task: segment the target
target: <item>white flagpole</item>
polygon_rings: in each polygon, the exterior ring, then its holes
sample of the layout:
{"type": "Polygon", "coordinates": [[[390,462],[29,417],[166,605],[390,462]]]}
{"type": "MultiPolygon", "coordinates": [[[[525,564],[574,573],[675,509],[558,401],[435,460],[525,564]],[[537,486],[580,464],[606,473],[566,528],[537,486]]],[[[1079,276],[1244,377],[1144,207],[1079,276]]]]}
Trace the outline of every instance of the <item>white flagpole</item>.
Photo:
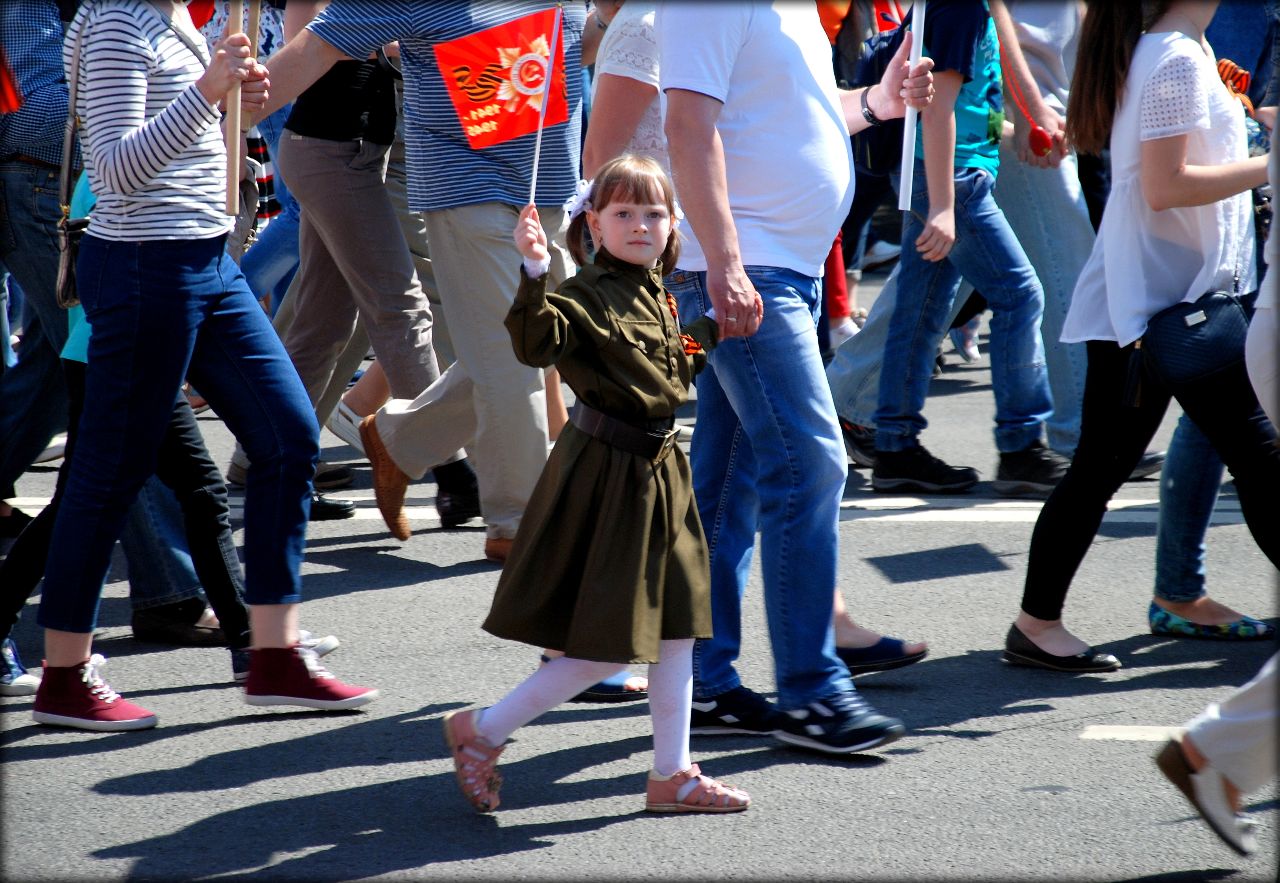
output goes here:
{"type": "MultiPolygon", "coordinates": [[[[905,113],[900,179],[898,208],[902,211],[909,211],[911,206],[918,109],[908,106],[905,113]]],[[[914,0],[912,13],[913,21],[911,26],[912,46],[909,56],[912,69],[920,61],[923,47],[923,40],[926,12],[926,0],[914,0]]]]}
{"type": "Polygon", "coordinates": [[[558,4],[556,8],[550,45],[550,51],[544,84],[542,104],[540,108],[533,162],[531,183],[528,204],[535,205],[536,184],[537,180],[544,122],[550,98],[562,11],[562,7],[558,4]]]}

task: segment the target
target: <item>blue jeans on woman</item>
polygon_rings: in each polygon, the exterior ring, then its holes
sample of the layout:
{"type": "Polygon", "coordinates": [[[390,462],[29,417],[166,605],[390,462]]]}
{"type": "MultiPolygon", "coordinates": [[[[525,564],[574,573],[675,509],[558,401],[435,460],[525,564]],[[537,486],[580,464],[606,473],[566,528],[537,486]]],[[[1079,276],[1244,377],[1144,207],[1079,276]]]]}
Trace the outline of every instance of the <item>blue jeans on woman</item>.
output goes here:
{"type": "Polygon", "coordinates": [[[252,291],[260,295],[271,294],[270,313],[273,319],[283,300],[300,262],[298,236],[301,209],[289,190],[278,157],[279,138],[292,107],[292,102],[258,122],[257,127],[267,145],[274,169],[273,185],[275,197],[281,208],[280,213],[268,222],[252,247],[246,251],[241,260],[241,266],[252,291]]]}
{"type": "Polygon", "coordinates": [[[1170,443],[1160,476],[1160,497],[1155,566],[1155,594],[1165,600],[1175,602],[1193,601],[1205,594],[1205,540],[1222,480],[1224,464],[1210,440],[1185,413],[1180,418],[1170,443]]]}
{"type": "Polygon", "coordinates": [[[903,451],[918,446],[918,436],[928,423],[921,414],[933,371],[936,349],[944,334],[962,276],[983,293],[992,308],[990,352],[996,409],[996,448],[1003,453],[1024,450],[1041,438],[1044,422],[1053,410],[1040,334],[1043,294],[1035,273],[992,195],[993,174],[973,167],[954,170],[955,244],[946,260],[926,262],[914,246],[929,210],[924,164],[917,160],[911,212],[904,222],[898,282],[898,298],[890,321],[881,371],[878,406],[875,415],[877,450],[903,451]]]}
{"type": "Polygon", "coordinates": [[[319,453],[318,427],[305,392],[279,340],[234,262],[225,254],[225,238],[114,243],[87,235],[82,242],[77,274],[81,300],[93,328],[86,377],[86,401],[78,429],[78,450],[71,462],[65,496],[55,524],[39,618],[43,627],[72,632],[92,632],[111,550],[140,486],[155,471],[160,445],[184,376],[200,389],[244,447],[252,463],[246,480],[245,529],[246,602],[250,604],[292,604],[301,600],[300,570],[312,490],[311,479],[319,453]]]}
{"type": "MultiPolygon", "coordinates": [[[[741,643],[741,606],[758,529],[760,536],[765,599],[780,705],[791,710],[853,689],[847,668],[835,654],[831,620],[836,571],[839,504],[847,477],[847,463],[815,333],[820,291],[819,280],[786,269],[748,265],[745,269],[764,303],[764,320],[755,336],[721,341],[697,379],[698,420],[690,451],[694,489],[710,552],[713,637],[696,642],[694,654],[694,693],[707,699],[741,685],[734,667],[741,643]]],[[[693,321],[710,307],[705,274],[676,270],[665,279],[684,322],[693,321]]]]}

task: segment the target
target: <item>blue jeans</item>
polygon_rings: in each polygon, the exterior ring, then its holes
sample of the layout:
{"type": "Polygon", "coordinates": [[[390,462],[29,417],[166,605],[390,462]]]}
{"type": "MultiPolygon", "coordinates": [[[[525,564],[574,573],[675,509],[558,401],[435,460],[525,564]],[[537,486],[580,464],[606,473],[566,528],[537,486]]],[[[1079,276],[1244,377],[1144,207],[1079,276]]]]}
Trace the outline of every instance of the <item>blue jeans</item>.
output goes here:
{"type": "MultiPolygon", "coordinates": [[[[691,449],[694,490],[709,544],[713,637],[697,641],[694,653],[695,695],[705,699],[740,685],[734,666],[741,643],[741,606],[758,529],[760,533],[765,602],[781,707],[791,709],[853,688],[847,669],[835,654],[831,622],[836,572],[839,503],[847,476],[847,464],[815,334],[820,281],[789,270],[765,267],[745,268],[764,303],[764,320],[754,337],[729,339],[717,345],[697,382],[698,418],[691,449]]],[[[684,322],[694,320],[710,307],[705,274],[677,270],[666,278],[684,322]]]]}
{"type": "Polygon", "coordinates": [[[58,171],[22,162],[0,162],[0,259],[22,289],[25,298],[23,322],[24,333],[16,365],[0,374],[0,499],[16,496],[15,483],[56,434],[65,430],[68,400],[59,357],[68,335],[67,313],[57,306],[55,293],[58,258],[56,225],[61,213],[58,202],[58,171]]]}
{"type": "Polygon", "coordinates": [[[1160,498],[1155,567],[1155,594],[1165,600],[1177,602],[1192,601],[1205,594],[1205,539],[1223,476],[1223,461],[1204,432],[1184,413],[1180,418],[1170,443],[1160,476],[1160,498]]]}
{"type": "Polygon", "coordinates": [[[990,351],[996,408],[996,448],[1001,452],[1022,451],[1041,438],[1043,423],[1053,410],[1040,334],[1043,295],[1034,271],[992,195],[993,175],[978,169],[960,169],[955,172],[955,216],[956,242],[946,261],[925,262],[913,244],[924,228],[921,219],[928,215],[928,196],[923,163],[917,161],[911,213],[904,222],[902,255],[899,262],[898,299],[889,322],[875,418],[877,450],[900,451],[914,447],[927,423],[921,413],[932,375],[936,349],[945,332],[962,275],[984,294],[992,309],[990,351]]]}
{"type": "Polygon", "coordinates": [[[38,622],[44,627],[73,632],[91,632],[112,547],[121,530],[129,506],[145,479],[155,471],[160,446],[184,375],[200,389],[244,447],[251,461],[246,483],[245,530],[246,601],[251,604],[285,604],[300,601],[300,567],[312,491],[311,478],[319,455],[318,426],[306,395],[279,340],[234,262],[224,253],[225,238],[113,243],[87,235],[82,243],[78,269],[79,294],[93,328],[87,369],[85,406],[78,428],[78,449],[70,464],[65,497],[56,520],[38,622]],[[58,554],[74,547],[76,555],[58,554]]]}
{"type": "Polygon", "coordinates": [[[8,270],[0,262],[0,376],[2,376],[7,368],[16,365],[16,356],[10,344],[11,331],[9,321],[10,291],[8,270]]]}
{"type": "Polygon", "coordinates": [[[128,564],[129,591],[131,608],[135,611],[174,603],[201,595],[200,586],[187,546],[181,508],[173,493],[153,475],[143,484],[133,505],[129,508],[126,522],[120,536],[120,543],[128,564]]]}
{"type": "Polygon", "coordinates": [[[1044,302],[1041,334],[1054,410],[1045,423],[1048,445],[1063,456],[1071,457],[1079,438],[1083,393],[1088,360],[1083,343],[1062,344],[1060,338],[1077,279],[1093,247],[1095,237],[1080,183],[1075,154],[1068,154],[1057,168],[1042,169],[1019,162],[1008,143],[1002,144],[1000,169],[993,196],[1031,264],[1043,290],[1044,302]]]}
{"type": "Polygon", "coordinates": [[[266,140],[274,171],[273,187],[276,198],[281,207],[280,213],[270,220],[254,244],[242,257],[241,266],[251,289],[257,295],[271,294],[271,316],[275,317],[299,264],[298,234],[301,214],[300,207],[288,189],[279,160],[279,141],[284,125],[292,108],[292,103],[273,113],[257,124],[260,134],[266,140]]]}

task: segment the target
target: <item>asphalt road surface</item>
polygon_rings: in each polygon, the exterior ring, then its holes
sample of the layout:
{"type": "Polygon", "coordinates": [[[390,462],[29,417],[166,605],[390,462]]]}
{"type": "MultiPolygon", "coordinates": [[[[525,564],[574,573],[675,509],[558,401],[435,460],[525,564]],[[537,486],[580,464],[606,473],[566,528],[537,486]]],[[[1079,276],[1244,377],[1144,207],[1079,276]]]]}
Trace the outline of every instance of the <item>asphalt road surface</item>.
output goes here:
{"type": "MultiPolygon", "coordinates": [[[[999,658],[1005,632],[1017,609],[1038,501],[1012,501],[994,495],[993,403],[984,335],[982,360],[966,366],[954,354],[930,393],[924,442],[945,460],[977,467],[984,480],[972,494],[949,498],[893,498],[871,493],[867,471],[851,470],[840,529],[840,586],[854,614],[871,628],[931,643],[930,656],[917,666],[856,679],[869,703],[906,721],[908,735],[885,749],[834,759],[751,737],[693,737],[693,757],[710,774],[747,789],[755,801],[748,812],[731,816],[656,817],[641,812],[650,745],[646,703],[563,706],[522,730],[504,756],[503,806],[494,816],[475,815],[457,791],[439,720],[446,711],[497,700],[537,665],[537,649],[497,640],[480,629],[500,571],[482,558],[483,528],[439,529],[430,482],[409,488],[414,537],[402,544],[389,537],[374,506],[369,470],[354,451],[324,432],[325,459],[357,465],[356,485],[333,495],[358,501],[357,518],[310,526],[302,626],[342,640],[327,662],[340,678],[381,688],[381,700],[358,712],[331,714],[249,708],[232,682],[225,649],[167,649],[131,638],[124,564],[119,558],[104,593],[96,651],[108,656],[107,677],[117,689],[159,714],[159,727],[135,733],[91,734],[34,725],[30,698],[0,699],[4,826],[0,875],[5,881],[137,879],[731,879],[1208,881],[1276,880],[1277,801],[1274,787],[1249,796],[1248,811],[1260,824],[1260,852],[1243,860],[1223,846],[1158,772],[1151,758],[1170,731],[1256,672],[1276,645],[1161,639],[1148,634],[1145,611],[1152,591],[1158,483],[1149,479],[1124,486],[1075,582],[1066,614],[1076,632],[1125,661],[1119,672],[1079,677],[1004,666],[999,658]]],[[[1276,622],[1276,573],[1249,538],[1231,484],[1226,484],[1208,536],[1208,573],[1212,594],[1239,609],[1276,622]]],[[[773,677],[757,567],[748,586],[741,671],[746,684],[770,693],[773,677]]],[[[32,512],[52,494],[54,469],[34,468],[19,483],[20,504],[32,512]]],[[[29,664],[41,660],[36,595],[14,634],[29,664]]],[[[227,464],[233,441],[215,414],[200,419],[216,461],[227,464]]],[[[1156,442],[1166,444],[1176,415],[1169,414],[1156,442]]],[[[875,276],[867,276],[863,305],[875,291],[875,276]]],[[[680,419],[695,422],[693,402],[680,419]]]]}

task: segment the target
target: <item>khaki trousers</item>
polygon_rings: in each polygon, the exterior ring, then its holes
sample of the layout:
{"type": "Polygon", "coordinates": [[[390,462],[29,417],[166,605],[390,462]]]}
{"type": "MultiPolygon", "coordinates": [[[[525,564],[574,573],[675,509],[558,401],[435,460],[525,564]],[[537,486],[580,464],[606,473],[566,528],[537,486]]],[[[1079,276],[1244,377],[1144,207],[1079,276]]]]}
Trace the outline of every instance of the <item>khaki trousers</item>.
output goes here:
{"type": "MultiPolygon", "coordinates": [[[[406,474],[418,478],[465,446],[477,470],[481,503],[489,537],[513,537],[548,454],[543,371],[518,363],[503,322],[513,302],[522,259],[511,238],[520,210],[513,206],[492,202],[423,213],[427,239],[431,245],[435,280],[448,320],[456,360],[437,381],[411,400],[394,398],[377,413],[377,429],[390,455],[406,474]]],[[[569,258],[562,245],[567,221],[561,206],[538,207],[543,224],[553,242],[550,284],[558,285],[568,274],[569,258]]]]}

